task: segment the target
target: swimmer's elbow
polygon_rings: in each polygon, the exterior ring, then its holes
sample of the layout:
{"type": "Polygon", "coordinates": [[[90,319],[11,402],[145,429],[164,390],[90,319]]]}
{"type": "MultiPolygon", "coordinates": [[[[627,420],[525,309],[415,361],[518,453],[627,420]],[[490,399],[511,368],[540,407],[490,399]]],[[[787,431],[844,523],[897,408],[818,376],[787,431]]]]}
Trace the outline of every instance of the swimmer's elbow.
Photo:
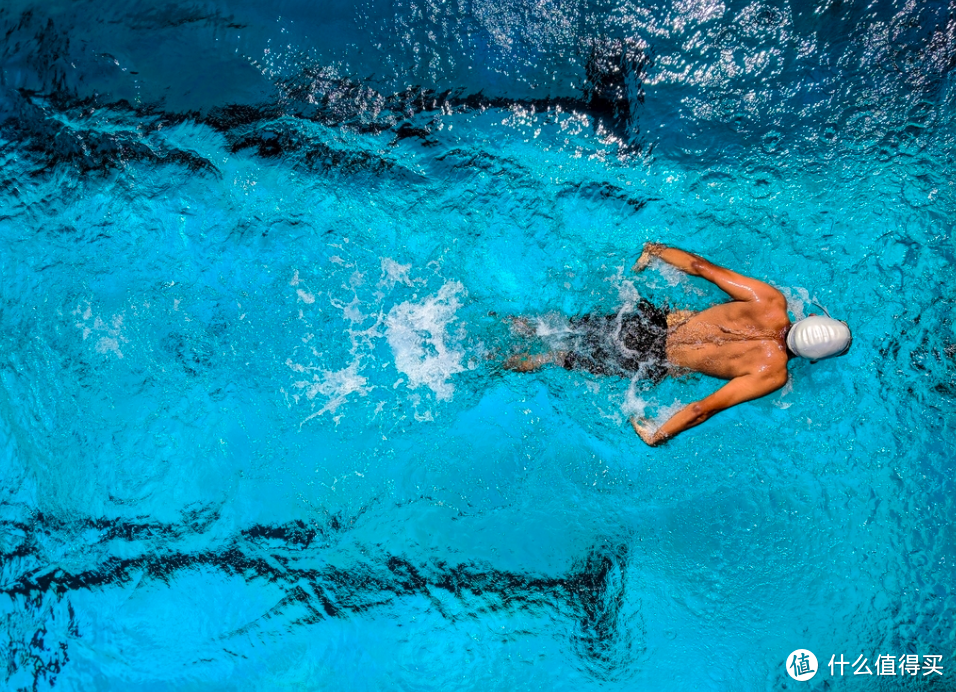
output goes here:
{"type": "Polygon", "coordinates": [[[767,378],[765,386],[766,391],[765,395],[783,388],[787,383],[789,378],[788,374],[785,370],[785,372],[777,373],[771,377],[767,378]]]}
{"type": "Polygon", "coordinates": [[[690,405],[691,426],[695,426],[704,422],[714,415],[717,411],[698,402],[690,405]]]}

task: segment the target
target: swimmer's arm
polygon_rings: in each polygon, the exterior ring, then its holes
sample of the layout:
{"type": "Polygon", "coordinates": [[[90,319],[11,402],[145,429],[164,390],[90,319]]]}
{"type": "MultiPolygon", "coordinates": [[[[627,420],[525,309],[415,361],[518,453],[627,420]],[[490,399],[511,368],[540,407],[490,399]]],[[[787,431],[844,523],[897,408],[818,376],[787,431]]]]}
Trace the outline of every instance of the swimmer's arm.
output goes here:
{"type": "Polygon", "coordinates": [[[656,430],[652,429],[647,420],[639,417],[632,417],[630,422],[635,431],[646,444],[656,446],[686,430],[702,423],[717,413],[740,403],[762,397],[782,387],[786,382],[786,372],[779,376],[751,375],[735,378],[716,392],[701,400],[687,406],[676,413],[656,430]]]}
{"type": "Polygon", "coordinates": [[[646,243],[641,256],[632,269],[639,271],[648,265],[651,259],[656,257],[682,271],[691,275],[700,277],[713,283],[735,300],[756,302],[764,300],[775,299],[785,300],[780,292],[768,284],[727,269],[686,251],[656,243],[646,243]]]}

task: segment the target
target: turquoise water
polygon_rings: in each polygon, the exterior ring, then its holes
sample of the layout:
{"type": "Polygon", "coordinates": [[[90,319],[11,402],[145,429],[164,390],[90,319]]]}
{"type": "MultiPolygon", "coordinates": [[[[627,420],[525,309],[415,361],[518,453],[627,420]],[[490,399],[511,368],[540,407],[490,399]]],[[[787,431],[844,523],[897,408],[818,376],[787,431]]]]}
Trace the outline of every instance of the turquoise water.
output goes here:
{"type": "Polygon", "coordinates": [[[624,3],[424,2],[113,5],[13,2],[0,9],[1,39],[0,334],[0,642],[7,689],[122,690],[616,690],[951,689],[954,670],[953,400],[956,395],[953,259],[954,19],[944,3],[624,3]],[[498,363],[523,345],[506,317],[534,315],[543,348],[566,316],[616,310],[640,297],[697,309],[725,299],[715,288],[657,265],[639,276],[628,272],[646,240],[674,244],[780,287],[798,318],[821,303],[855,330],[852,351],[836,361],[792,362],[785,390],[726,412],[658,449],[643,446],[626,421],[635,411],[659,418],[720,384],[704,376],[648,385],[553,368],[530,376],[505,372],[498,363]],[[840,656],[942,655],[944,676],[830,678],[826,662],[840,656]],[[814,651],[822,670],[807,684],[787,678],[783,661],[798,647],[814,651]]]}

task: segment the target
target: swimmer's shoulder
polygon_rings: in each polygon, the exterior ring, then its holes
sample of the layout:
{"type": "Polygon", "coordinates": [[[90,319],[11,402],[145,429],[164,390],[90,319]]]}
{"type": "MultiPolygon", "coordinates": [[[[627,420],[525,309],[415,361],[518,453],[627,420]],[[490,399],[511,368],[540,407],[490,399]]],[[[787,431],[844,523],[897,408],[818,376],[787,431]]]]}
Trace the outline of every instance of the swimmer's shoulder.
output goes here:
{"type": "Polygon", "coordinates": [[[784,387],[789,379],[788,364],[789,359],[785,348],[781,349],[777,344],[770,343],[765,345],[764,356],[761,363],[757,363],[752,373],[760,377],[768,393],[784,387]]]}

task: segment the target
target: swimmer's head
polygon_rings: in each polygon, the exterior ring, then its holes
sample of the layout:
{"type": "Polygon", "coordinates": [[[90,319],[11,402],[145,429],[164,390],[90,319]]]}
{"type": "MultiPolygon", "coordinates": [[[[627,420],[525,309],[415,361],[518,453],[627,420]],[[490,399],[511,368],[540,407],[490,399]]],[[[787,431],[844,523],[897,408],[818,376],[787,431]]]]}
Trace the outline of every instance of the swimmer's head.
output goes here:
{"type": "Polygon", "coordinates": [[[843,355],[848,351],[852,342],[852,336],[846,323],[826,316],[812,315],[796,322],[790,327],[786,338],[787,346],[791,352],[798,356],[812,360],[817,360],[825,358],[843,355]]]}

